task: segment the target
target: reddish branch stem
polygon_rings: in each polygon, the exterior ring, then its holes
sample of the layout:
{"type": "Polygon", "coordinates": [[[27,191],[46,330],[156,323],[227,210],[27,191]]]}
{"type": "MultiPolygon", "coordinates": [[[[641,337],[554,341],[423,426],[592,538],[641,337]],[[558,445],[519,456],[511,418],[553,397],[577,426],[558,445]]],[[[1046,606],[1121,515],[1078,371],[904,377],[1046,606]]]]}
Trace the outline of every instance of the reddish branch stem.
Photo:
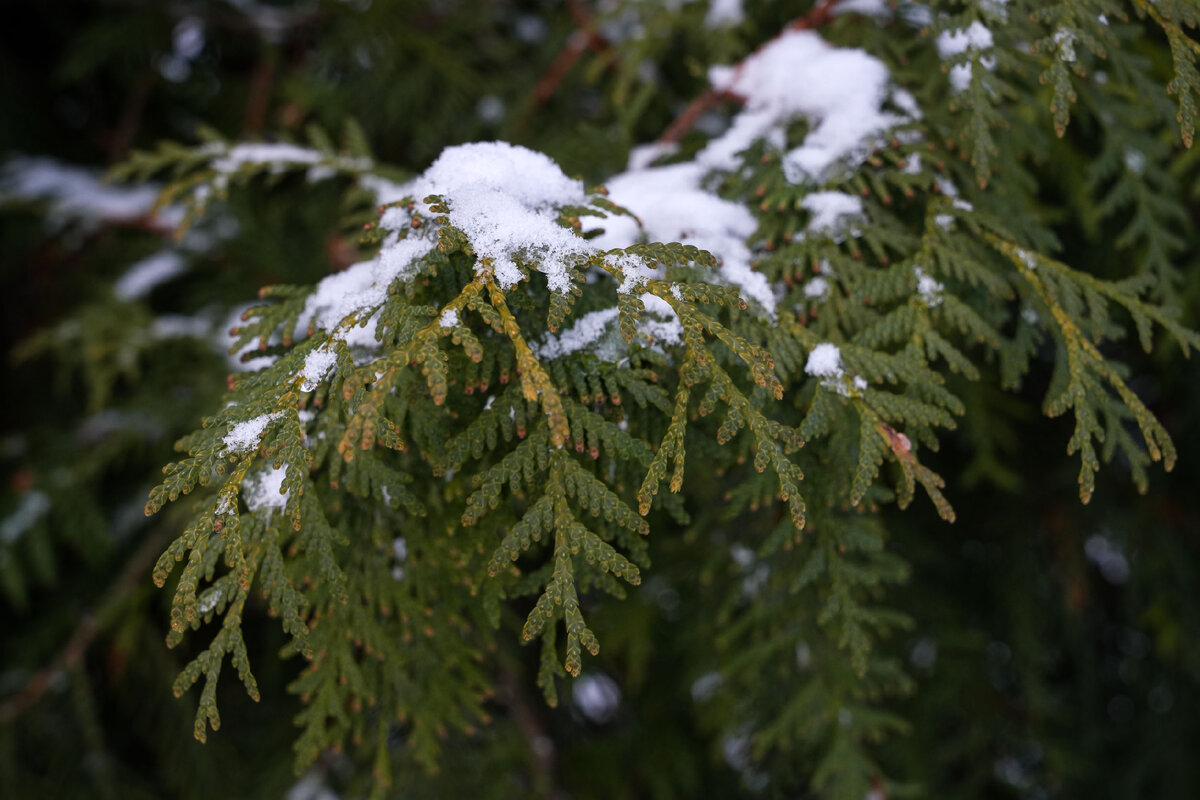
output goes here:
{"type": "MultiPolygon", "coordinates": [[[[700,116],[721,101],[744,102],[745,98],[733,92],[709,88],[691,102],[684,110],[663,132],[657,140],[659,144],[677,144],[693,126],[700,116]]],[[[833,18],[833,10],[840,0],[821,0],[808,13],[789,24],[777,35],[754,51],[755,55],[786,33],[792,31],[817,29],[829,23],[833,18]]],[[[739,63],[735,68],[731,85],[735,84],[747,59],[739,63]]]]}
{"type": "Polygon", "coordinates": [[[588,36],[583,32],[577,30],[571,35],[563,48],[537,83],[532,93],[532,97],[534,105],[540,105],[546,102],[553,94],[566,75],[578,60],[588,46],[588,36]]]}
{"type": "Polygon", "coordinates": [[[129,559],[117,579],[107,591],[94,611],[86,611],[81,615],[79,624],[62,648],[45,667],[32,676],[23,688],[0,703],[0,724],[7,724],[35,705],[51,687],[57,674],[81,666],[88,649],[97,635],[112,624],[114,611],[125,601],[136,586],[143,582],[150,567],[167,542],[170,528],[160,525],[142,543],[129,559]]]}
{"type": "Polygon", "coordinates": [[[535,106],[543,104],[552,96],[567,74],[586,50],[591,49],[608,57],[610,61],[615,60],[611,46],[594,28],[594,15],[581,0],[569,0],[567,4],[577,30],[571,35],[561,51],[537,83],[532,93],[532,101],[535,106]]]}

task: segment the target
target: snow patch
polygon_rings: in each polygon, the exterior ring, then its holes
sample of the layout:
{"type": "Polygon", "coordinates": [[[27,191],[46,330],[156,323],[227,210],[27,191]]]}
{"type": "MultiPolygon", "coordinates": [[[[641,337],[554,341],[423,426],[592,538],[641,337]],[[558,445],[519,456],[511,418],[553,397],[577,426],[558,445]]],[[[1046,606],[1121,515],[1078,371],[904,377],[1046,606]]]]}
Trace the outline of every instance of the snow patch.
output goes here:
{"type": "MultiPolygon", "coordinates": [[[[953,31],[945,31],[938,36],[936,43],[939,55],[944,61],[963,54],[989,50],[993,47],[994,39],[991,30],[978,21],[974,21],[965,28],[953,31]]],[[[961,92],[969,86],[972,75],[972,65],[968,63],[959,63],[950,68],[949,78],[953,91],[961,92]]],[[[995,61],[992,56],[981,56],[978,62],[989,70],[994,69],[995,61]]]]}
{"type": "Polygon", "coordinates": [[[822,378],[821,386],[844,397],[851,396],[855,391],[861,392],[868,388],[867,380],[858,375],[851,376],[846,373],[841,361],[840,349],[834,344],[826,342],[816,345],[811,351],[805,366],[806,374],[822,378]]]}
{"type": "Polygon", "coordinates": [[[206,615],[214,610],[222,598],[224,593],[221,587],[213,587],[202,594],[198,601],[197,606],[199,613],[206,615]]]}
{"type": "Polygon", "coordinates": [[[593,246],[556,223],[558,206],[583,204],[586,198],[581,181],[568,178],[549,156],[525,148],[498,141],[469,144],[447,148],[424,174],[414,182],[414,196],[441,195],[448,201],[450,223],[466,234],[480,260],[476,270],[490,270],[502,288],[510,289],[523,279],[514,259],[520,255],[536,260],[553,291],[566,292],[572,287],[568,267],[593,252],[593,246]]]}
{"type": "Polygon", "coordinates": [[[335,365],[337,360],[337,354],[328,343],[307,353],[304,364],[299,374],[302,378],[301,390],[307,392],[315,390],[320,383],[335,365]]]}
{"type": "Polygon", "coordinates": [[[929,275],[920,267],[914,266],[913,271],[917,281],[917,292],[921,299],[928,307],[932,308],[942,303],[944,285],[929,275]]]}
{"type": "Polygon", "coordinates": [[[1073,32],[1064,28],[1060,28],[1054,33],[1053,40],[1058,47],[1057,54],[1059,59],[1064,62],[1069,63],[1075,62],[1077,57],[1074,45],[1076,38],[1073,32]]]}
{"type": "Polygon", "coordinates": [[[626,248],[644,239],[655,242],[680,242],[693,245],[714,255],[719,261],[718,280],[737,287],[743,297],[756,303],[770,315],[774,314],[775,298],[767,279],[751,268],[751,252],[745,241],[757,230],[757,220],[744,205],[725,200],[701,187],[706,169],[697,161],[622,173],[606,183],[611,201],[626,208],[641,220],[642,226],[632,217],[610,215],[603,220],[587,217],[594,227],[602,227],[604,232],[589,241],[600,249],[626,248]]]}
{"type": "Polygon", "coordinates": [[[50,225],[59,226],[74,222],[90,228],[102,223],[130,222],[149,218],[165,227],[174,228],[182,221],[183,210],[175,206],[162,209],[155,216],[151,216],[160,191],[158,186],[149,183],[127,188],[105,183],[99,173],[86,169],[68,166],[48,158],[16,158],[8,161],[0,172],[0,202],[17,201],[49,203],[50,225]]]}
{"type": "Polygon", "coordinates": [[[1140,175],[1144,172],[1147,161],[1145,154],[1136,148],[1131,147],[1127,147],[1124,152],[1123,156],[1125,165],[1129,171],[1136,175],[1140,175]]]}
{"type": "Polygon", "coordinates": [[[710,168],[731,170],[737,167],[736,154],[750,146],[756,139],[767,138],[782,146],[784,125],[800,116],[814,124],[803,144],[784,155],[784,169],[789,181],[824,183],[837,163],[854,168],[882,143],[885,130],[910,120],[909,116],[883,110],[884,103],[894,98],[886,65],[859,49],[833,48],[812,31],[787,31],[742,62],[739,67],[713,67],[708,74],[713,88],[744,98],[744,107],[725,134],[713,141],[699,154],[698,160],[710,168]]]}
{"type": "Polygon", "coordinates": [[[854,223],[863,221],[864,217],[862,198],[841,192],[834,191],[812,192],[805,196],[801,203],[802,207],[813,215],[807,227],[808,232],[827,235],[837,241],[841,241],[845,230],[854,223]]]}
{"type": "Polygon", "coordinates": [[[162,250],[132,264],[113,286],[114,293],[118,299],[128,302],[144,297],[156,287],[182,274],[186,268],[186,262],[180,254],[171,250],[162,250]]]}
{"type": "Polygon", "coordinates": [[[590,673],[582,676],[575,680],[572,686],[572,696],[576,706],[588,720],[596,724],[604,724],[612,721],[615,717],[620,705],[622,694],[619,687],[613,679],[602,673],[590,673]]]}
{"type": "Polygon", "coordinates": [[[551,360],[565,356],[585,348],[592,347],[597,356],[609,360],[615,360],[615,353],[609,348],[596,346],[604,337],[612,335],[612,324],[619,316],[618,308],[614,307],[591,312],[582,316],[570,327],[557,336],[550,335],[540,347],[536,348],[536,355],[542,360],[551,360]]]}
{"type": "Polygon", "coordinates": [[[203,315],[190,316],[186,315],[173,314],[159,316],[152,321],[149,331],[150,337],[155,340],[161,340],[179,338],[209,339],[213,329],[213,320],[203,315]]]}
{"type": "Polygon", "coordinates": [[[711,29],[726,27],[733,27],[741,24],[745,18],[742,0],[710,0],[704,24],[711,29]]]}
{"type": "Polygon", "coordinates": [[[256,474],[247,477],[243,483],[242,496],[249,510],[253,512],[262,509],[282,509],[286,507],[289,497],[289,492],[282,492],[282,486],[287,474],[287,467],[270,467],[256,474]]]}
{"type": "Polygon", "coordinates": [[[267,426],[274,420],[282,416],[282,411],[272,412],[235,424],[223,438],[223,442],[232,453],[241,453],[256,448],[267,426]]]}
{"type": "Polygon", "coordinates": [[[35,490],[24,493],[15,511],[3,520],[0,524],[0,544],[9,545],[13,544],[43,516],[50,510],[51,504],[48,496],[43,492],[35,490]]]}
{"type": "Polygon", "coordinates": [[[804,285],[803,290],[804,294],[807,298],[818,299],[822,299],[827,295],[829,288],[828,280],[823,277],[818,276],[813,278],[804,285]]]}
{"type": "Polygon", "coordinates": [[[810,375],[818,377],[832,378],[842,376],[844,372],[841,363],[840,349],[832,343],[821,343],[813,348],[806,363],[805,372],[810,375]]]}
{"type": "MultiPolygon", "coordinates": [[[[248,166],[267,166],[277,174],[295,166],[315,166],[327,161],[335,161],[348,169],[369,169],[373,163],[368,159],[355,159],[329,155],[313,149],[282,143],[240,143],[226,149],[221,144],[212,149],[220,148],[223,152],[209,164],[219,174],[228,175],[248,166]]],[[[335,174],[327,168],[324,172],[318,172],[309,177],[314,181],[335,174]]]]}

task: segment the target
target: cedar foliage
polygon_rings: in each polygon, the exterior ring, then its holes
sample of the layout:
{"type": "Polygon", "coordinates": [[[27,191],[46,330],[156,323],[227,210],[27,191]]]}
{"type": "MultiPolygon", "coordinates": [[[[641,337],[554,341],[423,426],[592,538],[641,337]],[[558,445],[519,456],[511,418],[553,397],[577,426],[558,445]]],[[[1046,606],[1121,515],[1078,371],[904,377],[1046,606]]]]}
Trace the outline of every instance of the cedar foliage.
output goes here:
{"type": "MultiPolygon", "coordinates": [[[[27,197],[5,194],[16,250],[98,271],[85,288],[63,289],[51,312],[17,314],[14,355],[38,386],[55,370],[67,394],[50,410],[28,405],[11,440],[11,517],[34,520],[0,544],[0,585],[16,622],[4,635],[13,662],[0,743],[6,794],[44,792],[51,762],[86,747],[94,762],[68,771],[115,794],[280,794],[293,770],[350,795],[809,796],[1063,796],[1107,786],[1103,764],[1121,749],[1129,793],[1189,797],[1198,776],[1149,744],[1128,749],[1131,703],[1139,725],[1165,738],[1189,732],[1200,655],[1188,560],[1186,489],[1150,470],[1189,461],[1168,430],[1195,393],[1193,309],[1196,11],[1189,2],[931,3],[928,18],[903,1],[874,14],[825,2],[751,3],[738,25],[706,25],[707,3],[333,4],[274,8],[282,27],[254,34],[249,5],[111,12],[75,5],[85,49],[63,63],[64,97],[95,63],[121,82],[132,61],[110,32],[136,18],[159,48],[190,18],[229,48],[235,63],[189,61],[198,76],[155,97],[165,115],[114,152],[116,181],[157,181],[159,209],[182,209],[172,230],[142,218],[123,232],[62,219],[43,245],[29,245],[27,197]],[[411,195],[376,206],[376,187],[419,176],[446,145],[497,137],[544,151],[597,187],[550,216],[583,242],[631,214],[602,189],[634,145],[655,139],[705,87],[705,68],[747,58],[793,24],[881,59],[922,108],[868,154],[814,183],[789,180],[785,156],[817,121],[790,119],[784,142],[760,138],[704,185],[754,213],[753,268],[777,289],[774,314],[728,285],[717,256],[693,245],[649,240],[578,257],[557,289],[536,247],[517,254],[518,282],[506,281],[453,222],[453,198],[411,195]],[[323,327],[309,302],[323,276],[407,241],[429,245],[374,301],[323,327]],[[145,297],[123,297],[110,287],[126,264],[165,245],[190,267],[145,297]],[[198,315],[213,328],[237,310],[226,346],[247,364],[232,374],[201,334],[165,335],[164,313],[198,315]],[[852,230],[816,227],[804,200],[826,190],[863,200],[852,230]],[[615,303],[615,317],[598,345],[556,355],[548,343],[615,303]],[[193,93],[218,76],[247,92],[246,120],[193,93]],[[984,24],[993,43],[940,58],[936,38],[984,24]],[[260,102],[275,110],[274,149],[239,150],[239,129],[262,138],[260,102]],[[176,453],[149,491],[147,523],[130,522],[128,496],[143,492],[172,441],[176,453]],[[44,662],[68,675],[69,703],[35,688],[44,662]],[[70,648],[73,630],[107,643],[108,664],[70,648]],[[621,704],[595,717],[586,695],[620,685],[621,704]],[[1084,508],[1068,504],[1054,478],[1070,464],[1084,508]],[[19,771],[34,726],[52,755],[19,771]],[[833,344],[840,369],[811,370],[813,352],[833,344]],[[1108,724],[1097,742],[1073,739],[1097,712],[1108,724]],[[231,673],[264,711],[256,718],[229,689],[231,673]],[[112,688],[142,680],[159,694],[148,700],[112,688]],[[258,739],[264,771],[232,749],[258,739]],[[271,97],[255,100],[263,72],[279,69],[271,97]],[[679,340],[663,333],[663,304],[679,322],[679,340]],[[305,366],[319,354],[330,368],[311,380],[305,366]],[[946,74],[968,67],[966,85],[954,92],[946,74]],[[260,36],[251,70],[235,61],[260,36]],[[197,686],[196,715],[175,700],[197,686]],[[374,345],[354,337],[374,319],[374,345]],[[507,115],[474,112],[499,100],[507,115]],[[166,599],[142,590],[149,574],[166,599]],[[79,598],[61,590],[82,575],[79,598]]],[[[695,126],[658,163],[685,163],[715,135],[695,126]]],[[[737,98],[723,98],[706,119],[737,113],[737,98]]],[[[37,134],[15,132],[11,144],[32,152],[37,134]]]]}

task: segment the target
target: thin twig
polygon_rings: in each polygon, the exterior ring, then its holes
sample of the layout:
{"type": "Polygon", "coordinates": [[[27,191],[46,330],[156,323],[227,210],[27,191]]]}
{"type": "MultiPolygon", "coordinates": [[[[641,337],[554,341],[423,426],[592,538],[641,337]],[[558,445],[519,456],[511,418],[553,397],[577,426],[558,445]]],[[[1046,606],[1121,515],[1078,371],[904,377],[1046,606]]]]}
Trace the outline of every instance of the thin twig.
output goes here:
{"type": "Polygon", "coordinates": [[[577,28],[568,39],[563,48],[539,80],[531,94],[532,106],[543,105],[554,93],[566,75],[586,50],[590,49],[606,57],[609,66],[616,60],[611,44],[594,29],[594,15],[581,0],[568,0],[567,6],[577,28]]]}
{"type": "Polygon", "coordinates": [[[123,161],[128,155],[131,146],[140,128],[144,110],[155,81],[155,73],[151,70],[146,70],[138,77],[128,98],[119,123],[113,132],[109,144],[109,163],[117,163],[123,161]]]}
{"type": "Polygon", "coordinates": [[[258,138],[262,134],[266,120],[276,68],[277,54],[271,45],[263,44],[264,50],[254,67],[251,78],[244,125],[245,133],[252,138],[258,138]]]}
{"type": "MultiPolygon", "coordinates": [[[[691,102],[661,134],[656,142],[663,145],[677,144],[703,114],[721,101],[745,102],[745,98],[731,91],[708,88],[691,102]]],[[[822,0],[806,14],[790,23],[778,34],[755,50],[753,54],[737,64],[729,84],[735,85],[747,61],[785,34],[792,31],[817,29],[829,23],[833,18],[833,10],[840,0],[822,0]]]]}
{"type": "Polygon", "coordinates": [[[577,30],[570,36],[562,49],[535,86],[531,94],[533,105],[538,106],[543,104],[552,96],[563,79],[588,47],[588,37],[584,32],[577,30]]]}
{"type": "Polygon", "coordinates": [[[497,699],[508,707],[518,728],[526,740],[533,758],[538,792],[543,796],[549,797],[554,795],[555,749],[539,717],[523,691],[517,673],[503,665],[499,671],[499,680],[497,684],[497,699]]]}
{"type": "Polygon", "coordinates": [[[82,664],[87,651],[97,634],[112,621],[107,619],[137,585],[144,581],[151,565],[165,545],[170,531],[170,527],[159,525],[142,543],[130,558],[120,574],[94,609],[81,614],[79,623],[67,641],[46,667],[36,672],[20,691],[0,704],[0,725],[7,724],[34,706],[51,686],[56,675],[82,664]]]}

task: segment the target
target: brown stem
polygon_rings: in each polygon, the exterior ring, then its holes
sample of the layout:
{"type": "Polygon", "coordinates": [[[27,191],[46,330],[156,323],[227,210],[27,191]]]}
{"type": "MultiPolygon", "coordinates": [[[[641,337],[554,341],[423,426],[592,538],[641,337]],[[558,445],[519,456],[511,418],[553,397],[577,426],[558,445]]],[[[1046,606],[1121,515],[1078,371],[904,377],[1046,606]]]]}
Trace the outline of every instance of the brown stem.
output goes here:
{"type": "Polygon", "coordinates": [[[568,0],[567,6],[576,25],[576,29],[570,37],[558,55],[539,80],[531,94],[532,106],[543,105],[554,93],[566,75],[586,50],[590,49],[605,56],[609,64],[615,62],[616,58],[609,42],[594,30],[594,15],[581,0],[568,0]]]}
{"type": "Polygon", "coordinates": [[[261,55],[254,68],[251,78],[244,127],[246,134],[251,138],[258,138],[264,129],[274,78],[277,58],[273,48],[269,48],[261,55]]]}
{"type": "Polygon", "coordinates": [[[508,707],[517,726],[526,740],[533,758],[537,787],[541,795],[547,797],[553,796],[555,748],[540,719],[522,689],[516,672],[506,667],[501,667],[497,689],[497,699],[508,707]]]}
{"type": "Polygon", "coordinates": [[[807,13],[807,14],[791,23],[787,29],[796,30],[816,29],[832,21],[834,8],[841,0],[822,0],[807,13]]]}
{"type": "Polygon", "coordinates": [[[109,163],[118,163],[126,158],[137,132],[140,128],[143,112],[155,80],[154,72],[148,69],[139,76],[128,98],[120,120],[109,141],[109,163]]]}
{"type": "Polygon", "coordinates": [[[35,705],[50,687],[56,674],[81,665],[87,650],[98,633],[113,621],[108,619],[134,588],[145,579],[153,562],[166,543],[170,527],[160,526],[150,534],[133,554],[118,577],[95,608],[82,614],[79,623],[67,641],[46,667],[38,671],[20,691],[0,704],[0,725],[7,724],[35,705]]]}
{"type": "Polygon", "coordinates": [[[532,92],[532,101],[535,106],[544,104],[554,93],[558,86],[586,49],[588,45],[588,37],[581,31],[575,31],[570,37],[558,55],[539,80],[532,92]]]}

